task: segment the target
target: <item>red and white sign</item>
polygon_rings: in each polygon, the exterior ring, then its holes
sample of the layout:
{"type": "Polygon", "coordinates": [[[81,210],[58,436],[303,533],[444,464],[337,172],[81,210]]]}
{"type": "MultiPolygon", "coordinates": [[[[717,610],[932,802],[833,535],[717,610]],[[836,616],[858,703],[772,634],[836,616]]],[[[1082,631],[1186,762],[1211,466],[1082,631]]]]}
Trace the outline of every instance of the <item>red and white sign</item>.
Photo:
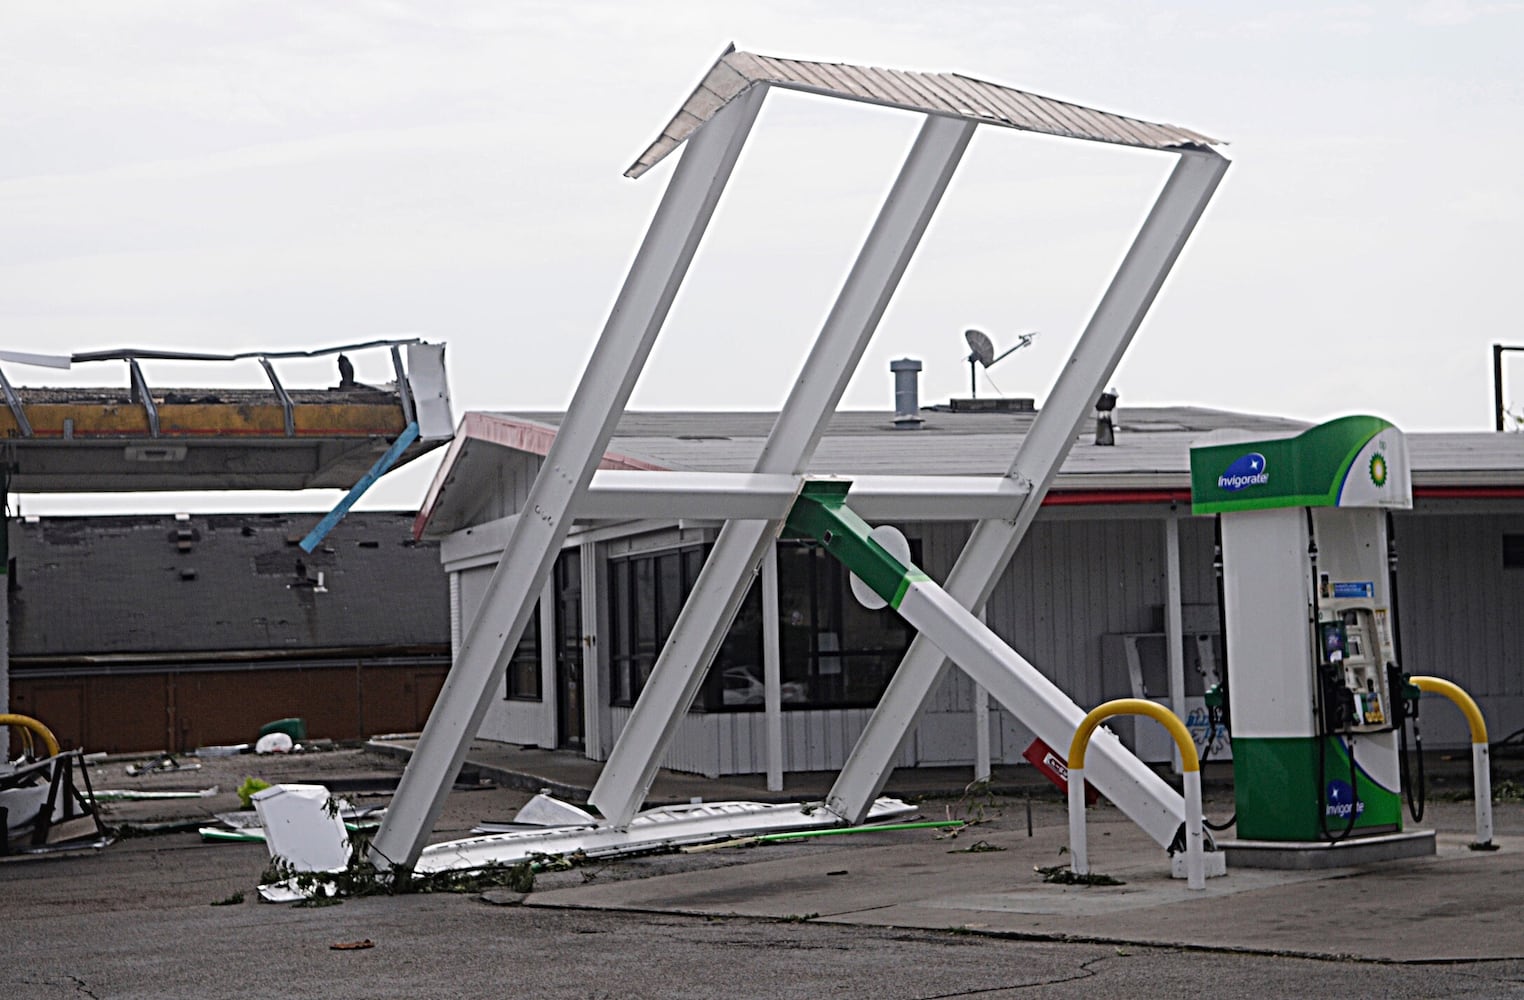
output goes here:
{"type": "MultiPolygon", "coordinates": [[[[1061,791],[1067,795],[1068,787],[1068,766],[1065,760],[1058,755],[1043,740],[1037,739],[1023,752],[1023,757],[1042,773],[1061,791]]],[[[1099,799],[1099,792],[1087,780],[1085,790],[1086,805],[1094,805],[1099,799]]]]}

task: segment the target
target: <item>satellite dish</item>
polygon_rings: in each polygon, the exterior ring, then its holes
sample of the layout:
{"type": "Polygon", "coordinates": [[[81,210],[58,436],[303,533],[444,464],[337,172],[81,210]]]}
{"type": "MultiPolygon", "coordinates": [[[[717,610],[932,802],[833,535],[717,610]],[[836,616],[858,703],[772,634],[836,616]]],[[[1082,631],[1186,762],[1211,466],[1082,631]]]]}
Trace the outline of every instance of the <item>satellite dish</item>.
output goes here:
{"type": "Polygon", "coordinates": [[[964,334],[971,351],[968,361],[977,362],[987,368],[995,361],[993,344],[988,336],[978,329],[967,329],[964,334]]]}
{"type": "Polygon", "coordinates": [[[61,356],[9,351],[0,351],[0,361],[10,362],[59,369],[71,369],[72,358],[68,356],[61,356]]]}
{"type": "MultiPolygon", "coordinates": [[[[887,524],[872,528],[868,536],[889,554],[906,567],[911,566],[911,549],[907,538],[898,528],[887,524]]],[[[852,574],[849,579],[852,594],[859,603],[869,610],[878,610],[887,606],[888,602],[856,575],[852,574]]]]}
{"type": "Polygon", "coordinates": [[[980,330],[971,328],[965,331],[965,337],[971,352],[966,359],[970,365],[971,398],[977,398],[976,379],[977,370],[975,365],[981,365],[986,369],[1015,351],[1030,345],[1037,335],[1036,330],[1018,335],[1018,342],[1012,347],[998,355],[994,354],[994,346],[989,337],[980,330]]]}

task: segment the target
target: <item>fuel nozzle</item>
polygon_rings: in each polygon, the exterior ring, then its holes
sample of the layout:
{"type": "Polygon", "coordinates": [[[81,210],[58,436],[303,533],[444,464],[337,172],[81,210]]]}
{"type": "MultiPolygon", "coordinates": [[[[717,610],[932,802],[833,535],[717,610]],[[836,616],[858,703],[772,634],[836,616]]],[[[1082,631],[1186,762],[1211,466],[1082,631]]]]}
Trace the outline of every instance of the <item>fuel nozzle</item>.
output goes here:
{"type": "Polygon", "coordinates": [[[1386,666],[1388,685],[1394,712],[1393,723],[1399,726],[1408,718],[1417,718],[1419,709],[1419,701],[1422,691],[1412,683],[1410,674],[1404,673],[1396,663],[1389,661],[1386,666]]]}

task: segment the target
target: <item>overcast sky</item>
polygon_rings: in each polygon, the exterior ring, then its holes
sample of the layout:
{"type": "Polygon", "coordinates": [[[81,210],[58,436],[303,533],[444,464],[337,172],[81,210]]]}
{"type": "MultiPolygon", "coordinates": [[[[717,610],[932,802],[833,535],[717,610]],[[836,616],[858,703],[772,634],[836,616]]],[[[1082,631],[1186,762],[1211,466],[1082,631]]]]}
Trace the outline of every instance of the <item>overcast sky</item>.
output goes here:
{"type": "MultiPolygon", "coordinates": [[[[0,228],[0,349],[64,353],[119,347],[223,351],[310,348],[393,335],[447,341],[456,410],[562,409],[568,401],[676,158],[634,182],[621,176],[727,44],[767,54],[959,73],[1222,137],[1233,166],[1115,378],[1124,405],[1180,403],[1321,419],[1352,412],[1380,413],[1409,430],[1491,428],[1491,342],[1520,343],[1524,3],[1047,3],[880,0],[869,3],[501,2],[10,2],[0,7],[0,228]]],[[[920,357],[926,403],[968,393],[963,329],[981,327],[1001,350],[1029,329],[1041,336],[980,379],[979,394],[1044,396],[1169,169],[1172,156],[981,128],[845,399],[847,408],[888,408],[891,358],[920,357]]],[[[915,115],[776,91],[771,97],[631,405],[638,408],[773,408],[779,405],[917,128],[915,115]]],[[[335,495],[230,498],[24,499],[23,511],[323,508],[335,495]]],[[[379,486],[366,506],[417,508],[434,461],[379,486]]],[[[69,374],[88,384],[126,384],[119,364],[69,374]]],[[[1509,400],[1524,409],[1524,353],[1508,366],[1509,400]]],[[[45,385],[58,374],[6,365],[12,381],[45,385]]],[[[151,383],[185,383],[178,368],[146,366],[151,383]]],[[[294,367],[291,382],[319,385],[328,373],[294,367]]],[[[387,379],[380,355],[361,380],[387,379]]],[[[262,384],[255,367],[236,375],[241,384],[262,384]]]]}

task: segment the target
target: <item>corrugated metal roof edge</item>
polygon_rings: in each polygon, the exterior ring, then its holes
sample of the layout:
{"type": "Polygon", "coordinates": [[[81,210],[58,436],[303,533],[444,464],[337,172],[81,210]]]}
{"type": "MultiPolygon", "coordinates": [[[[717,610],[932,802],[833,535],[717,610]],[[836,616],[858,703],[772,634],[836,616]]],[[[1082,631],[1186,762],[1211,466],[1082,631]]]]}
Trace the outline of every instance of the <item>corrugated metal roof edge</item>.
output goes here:
{"type": "MultiPolygon", "coordinates": [[[[947,70],[944,75],[1015,93],[1135,125],[1176,131],[1190,136],[1174,142],[1127,142],[1095,135],[1056,129],[1050,132],[1027,128],[979,114],[956,115],[911,104],[857,94],[846,95],[841,90],[812,86],[795,81],[766,78],[754,79],[724,103],[729,103],[755,86],[772,86],[825,96],[848,99],[879,106],[908,110],[916,110],[1019,130],[1138,148],[1207,150],[1227,142],[1182,126],[1153,122],[1036,94],[967,74],[947,70]]],[[[784,60],[755,53],[737,51],[733,42],[728,44],[662,128],[657,138],[650,143],[624,172],[626,178],[637,179],[661,161],[686,140],[687,135],[676,137],[669,134],[670,125],[683,115],[691,102],[703,90],[713,73],[732,55],[805,63],[825,67],[856,67],[856,64],[810,60],[784,60]],[[674,140],[668,148],[658,151],[664,140],[674,140]]]]}

